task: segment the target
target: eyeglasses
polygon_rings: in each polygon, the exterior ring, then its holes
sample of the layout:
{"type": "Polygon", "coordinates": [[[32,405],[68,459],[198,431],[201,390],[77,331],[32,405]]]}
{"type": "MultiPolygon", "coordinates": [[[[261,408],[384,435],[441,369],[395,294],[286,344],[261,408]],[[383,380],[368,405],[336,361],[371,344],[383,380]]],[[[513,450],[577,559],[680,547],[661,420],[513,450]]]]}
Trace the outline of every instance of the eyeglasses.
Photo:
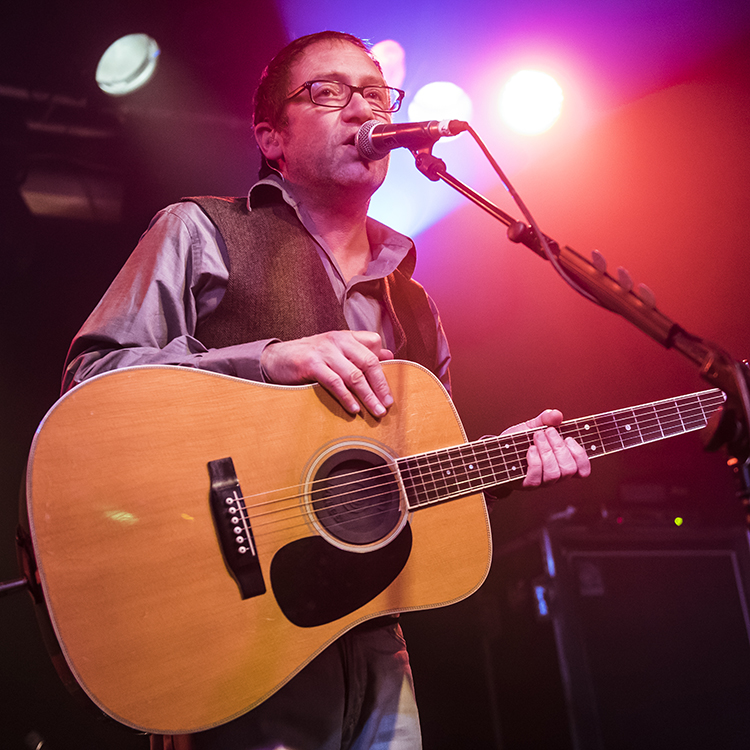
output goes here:
{"type": "Polygon", "coordinates": [[[392,113],[398,111],[405,94],[401,89],[377,85],[370,85],[359,87],[336,81],[315,80],[306,82],[289,94],[287,100],[292,99],[307,88],[312,102],[317,105],[332,108],[341,109],[347,106],[351,100],[354,93],[359,93],[370,105],[373,111],[392,113]]]}

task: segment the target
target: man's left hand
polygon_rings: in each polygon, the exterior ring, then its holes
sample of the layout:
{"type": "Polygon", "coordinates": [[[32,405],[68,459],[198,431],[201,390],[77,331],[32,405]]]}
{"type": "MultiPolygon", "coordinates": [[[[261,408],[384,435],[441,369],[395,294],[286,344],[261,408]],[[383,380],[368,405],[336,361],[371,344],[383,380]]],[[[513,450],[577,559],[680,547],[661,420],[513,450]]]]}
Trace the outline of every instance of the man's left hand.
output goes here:
{"type": "Polygon", "coordinates": [[[525,488],[532,488],[554,483],[563,478],[574,476],[588,477],[590,473],[590,460],[584,448],[571,437],[563,439],[556,429],[563,421],[563,414],[558,410],[547,409],[535,418],[511,427],[501,434],[508,434],[528,429],[535,430],[533,437],[533,444],[527,452],[528,471],[522,485],[525,488]]]}

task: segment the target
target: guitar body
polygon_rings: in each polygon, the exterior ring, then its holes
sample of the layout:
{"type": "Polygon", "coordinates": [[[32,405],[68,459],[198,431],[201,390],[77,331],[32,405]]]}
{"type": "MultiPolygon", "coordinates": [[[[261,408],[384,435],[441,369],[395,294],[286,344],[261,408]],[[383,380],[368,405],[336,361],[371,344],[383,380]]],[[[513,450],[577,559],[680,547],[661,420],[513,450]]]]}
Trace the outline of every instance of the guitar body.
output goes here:
{"type": "Polygon", "coordinates": [[[345,451],[376,456],[383,462],[466,442],[462,426],[442,385],[420,365],[386,361],[385,369],[396,404],[381,422],[367,415],[351,417],[319,386],[287,387],[256,383],[185,368],[155,366],[118,370],[92,379],[65,395],[46,416],[35,437],[29,462],[27,488],[31,535],[50,619],[70,669],[90,698],[114,719],[140,730],[165,734],[190,733],[223,723],[263,702],[340,635],[360,622],[384,614],[451,604],[475,592],[487,575],[491,557],[489,523],[481,493],[412,513],[401,496],[397,524],[364,540],[337,537],[320,518],[311,491],[321,469],[345,451]],[[211,509],[212,475],[208,465],[228,458],[244,499],[261,588],[243,592],[227,562],[211,509]]]}

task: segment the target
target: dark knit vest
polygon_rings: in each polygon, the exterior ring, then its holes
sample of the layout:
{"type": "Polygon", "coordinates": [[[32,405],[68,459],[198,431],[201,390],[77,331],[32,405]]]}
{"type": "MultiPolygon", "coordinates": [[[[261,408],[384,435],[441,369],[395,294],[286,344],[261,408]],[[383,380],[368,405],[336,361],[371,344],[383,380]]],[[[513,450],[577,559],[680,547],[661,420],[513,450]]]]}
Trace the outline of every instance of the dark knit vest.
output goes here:
{"type": "MultiPolygon", "coordinates": [[[[209,217],[226,243],[229,261],[229,282],[223,298],[214,312],[198,324],[195,336],[208,348],[216,348],[269,338],[289,340],[333,330],[344,330],[348,328],[343,312],[318,253],[316,243],[302,225],[293,209],[283,201],[265,202],[248,211],[246,198],[197,197],[185,199],[195,202],[209,217]]],[[[413,261],[407,258],[396,271],[381,281],[381,295],[392,322],[396,341],[394,354],[397,358],[415,361],[434,371],[436,367],[437,347],[436,324],[424,289],[412,279],[413,261]]]]}

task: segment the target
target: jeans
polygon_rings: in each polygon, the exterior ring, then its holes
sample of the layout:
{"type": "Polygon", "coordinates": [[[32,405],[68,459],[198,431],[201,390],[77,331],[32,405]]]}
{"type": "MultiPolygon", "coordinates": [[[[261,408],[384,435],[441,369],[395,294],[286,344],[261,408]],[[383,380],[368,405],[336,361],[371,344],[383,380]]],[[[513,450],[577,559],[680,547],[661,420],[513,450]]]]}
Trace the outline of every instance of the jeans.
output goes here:
{"type": "Polygon", "coordinates": [[[277,692],[252,711],[224,725],[193,735],[191,739],[194,750],[420,750],[421,737],[411,671],[405,644],[397,618],[383,618],[354,628],[332,644],[277,692]]]}

